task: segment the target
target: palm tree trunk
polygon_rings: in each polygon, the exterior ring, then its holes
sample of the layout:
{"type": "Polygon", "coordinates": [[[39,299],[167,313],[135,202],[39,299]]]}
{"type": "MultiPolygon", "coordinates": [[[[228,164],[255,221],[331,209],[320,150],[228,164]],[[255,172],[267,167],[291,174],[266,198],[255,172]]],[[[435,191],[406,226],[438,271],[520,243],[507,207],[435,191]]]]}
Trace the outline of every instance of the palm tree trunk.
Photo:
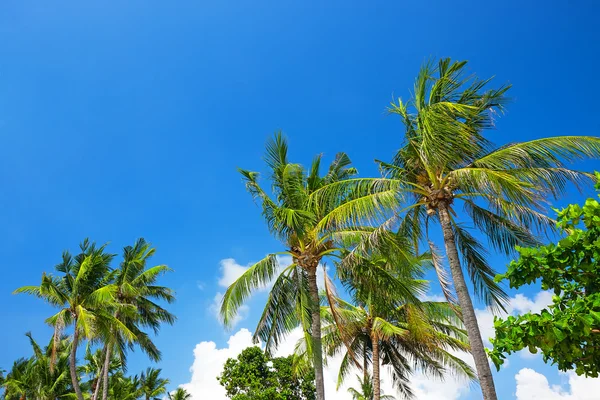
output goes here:
{"type": "Polygon", "coordinates": [[[312,268],[308,268],[308,276],[309,290],[311,301],[311,333],[313,345],[313,361],[315,373],[316,400],[325,400],[324,386],[323,365],[322,348],[321,333],[320,304],[319,297],[316,274],[317,267],[312,268]]]}
{"type": "Polygon", "coordinates": [[[77,326],[77,318],[75,318],[75,322],[74,326],[75,326],[72,346],[70,354],[70,372],[73,388],[78,400],[84,400],[83,394],[78,381],[78,377],[76,369],[76,354],[79,338],[79,334],[77,326]]]}
{"type": "Polygon", "coordinates": [[[461,308],[463,322],[466,328],[471,348],[471,352],[473,356],[484,400],[497,400],[496,392],[492,374],[481,336],[474,309],[465,280],[461,265],[449,214],[447,206],[440,206],[438,210],[444,238],[446,252],[459,304],[461,308]]]}
{"type": "Polygon", "coordinates": [[[380,400],[381,391],[380,390],[380,373],[379,350],[379,344],[378,339],[376,335],[372,335],[372,352],[373,350],[372,358],[373,380],[373,400],[380,400]]]}
{"type": "Polygon", "coordinates": [[[100,391],[102,372],[103,372],[103,368],[101,367],[96,377],[96,382],[93,396],[93,400],[97,400],[100,391]]]}
{"type": "Polygon", "coordinates": [[[108,343],[105,346],[105,359],[103,369],[103,394],[102,398],[103,400],[107,400],[108,395],[109,379],[110,356],[111,351],[111,347],[108,343]]]}
{"type": "Polygon", "coordinates": [[[368,368],[368,364],[367,345],[365,341],[363,352],[363,378],[365,383],[367,382],[369,378],[368,368]]]}

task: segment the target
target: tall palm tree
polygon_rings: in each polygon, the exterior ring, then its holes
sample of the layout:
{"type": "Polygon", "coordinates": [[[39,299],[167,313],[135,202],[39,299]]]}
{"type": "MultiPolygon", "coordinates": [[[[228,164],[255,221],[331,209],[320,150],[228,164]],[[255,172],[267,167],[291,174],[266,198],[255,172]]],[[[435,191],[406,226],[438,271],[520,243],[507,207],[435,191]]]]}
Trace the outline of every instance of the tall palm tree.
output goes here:
{"type": "Polygon", "coordinates": [[[171,270],[165,265],[159,265],[148,268],[146,263],[155,254],[155,249],[141,237],[133,246],[126,246],[123,251],[123,261],[113,274],[113,283],[115,287],[115,297],[119,305],[114,314],[115,320],[135,334],[135,340],[131,341],[123,335],[118,326],[109,326],[105,336],[103,379],[103,400],[107,400],[109,383],[109,366],[113,349],[118,352],[121,360],[125,363],[125,350],[128,344],[131,349],[135,343],[154,361],[159,361],[162,356],[146,332],[141,329],[147,327],[157,333],[162,322],[173,324],[176,317],[156,303],[156,299],[171,303],[175,300],[171,289],[156,284],[158,277],[171,270]]]}
{"type": "MultiPolygon", "coordinates": [[[[99,247],[85,239],[80,246],[80,253],[73,257],[69,252],[64,251],[61,263],[54,268],[63,276],[56,276],[44,273],[40,286],[25,286],[18,289],[14,293],[25,293],[34,295],[44,300],[51,305],[60,308],[59,312],[47,319],[48,323],[54,327],[54,341],[55,353],[64,328],[70,325],[74,326],[69,366],[72,384],[78,400],[84,400],[76,367],[77,349],[82,339],[94,339],[101,326],[115,325],[130,341],[135,337],[129,329],[113,317],[113,310],[117,304],[114,296],[116,287],[110,283],[110,263],[114,256],[105,252],[105,246],[99,247]]],[[[54,365],[55,356],[54,352],[51,366],[54,365]]]]}
{"type": "MultiPolygon", "coordinates": [[[[538,233],[554,227],[554,222],[544,215],[544,206],[549,198],[557,198],[572,184],[579,185],[584,181],[593,179],[593,175],[569,169],[563,163],[580,159],[600,157],[600,137],[568,136],[539,139],[496,147],[482,135],[485,130],[493,127],[496,113],[503,110],[508,86],[487,90],[490,80],[481,80],[465,74],[466,62],[453,62],[444,58],[437,66],[429,63],[422,68],[416,80],[413,99],[405,103],[399,100],[391,105],[390,112],[400,116],[405,127],[403,144],[390,163],[379,162],[385,177],[381,179],[356,179],[351,182],[343,182],[313,196],[327,199],[351,191],[361,194],[364,198],[331,218],[331,223],[339,224],[352,219],[357,210],[370,214],[372,220],[391,226],[402,215],[405,229],[418,241],[423,240],[434,246],[428,235],[430,222],[440,225],[454,289],[468,334],[484,399],[496,400],[495,387],[463,270],[469,275],[475,292],[489,306],[501,307],[508,296],[494,281],[495,272],[488,262],[485,245],[478,240],[461,221],[466,221],[487,238],[490,247],[506,254],[512,253],[515,246],[531,246],[538,243],[538,233]],[[464,206],[464,213],[457,213],[459,201],[464,206]]],[[[443,266],[438,262],[438,274],[445,294],[450,301],[456,300],[443,266]]],[[[375,244],[379,232],[375,231],[364,243],[375,244]]],[[[349,257],[346,261],[347,267],[355,262],[349,257]]],[[[358,246],[355,255],[365,246],[358,246]]]]}
{"type": "Polygon", "coordinates": [[[140,389],[141,393],[145,400],[161,400],[163,395],[165,395],[167,392],[166,386],[169,384],[169,380],[160,377],[161,369],[147,368],[146,371],[141,373],[140,380],[140,389]]]}
{"type": "Polygon", "coordinates": [[[313,361],[317,399],[324,400],[324,389],[319,296],[317,284],[317,270],[324,257],[338,253],[344,239],[364,230],[357,228],[353,230],[340,230],[333,226],[323,229],[333,210],[351,199],[350,194],[325,202],[313,202],[310,195],[317,190],[355,175],[356,169],[349,167],[350,159],[343,152],[337,155],[324,177],[320,175],[321,156],[316,156],[308,172],[299,164],[291,163],[288,159],[288,144],[279,132],[267,145],[265,160],[270,170],[273,197],[258,184],[258,173],[240,170],[249,192],[262,206],[263,215],[270,231],[283,245],[284,251],[269,255],[252,266],[227,289],[222,301],[221,314],[226,325],[231,325],[238,309],[254,290],[259,289],[275,279],[268,301],[255,333],[255,339],[262,339],[269,351],[277,346],[284,334],[301,324],[308,342],[313,349],[313,361]],[[292,264],[281,270],[276,254],[292,256],[292,264]]]}
{"type": "Polygon", "coordinates": [[[174,392],[168,394],[168,399],[171,400],[188,400],[192,398],[191,394],[188,393],[185,389],[181,388],[177,388],[174,392]]]}

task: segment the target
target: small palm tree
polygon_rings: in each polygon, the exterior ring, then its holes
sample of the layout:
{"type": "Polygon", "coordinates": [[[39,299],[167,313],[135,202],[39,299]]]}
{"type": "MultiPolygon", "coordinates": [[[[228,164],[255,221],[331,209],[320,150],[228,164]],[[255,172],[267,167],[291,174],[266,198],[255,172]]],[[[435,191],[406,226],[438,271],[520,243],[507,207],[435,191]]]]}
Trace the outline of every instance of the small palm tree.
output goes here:
{"type": "Polygon", "coordinates": [[[33,361],[33,365],[35,380],[33,388],[34,392],[33,398],[40,400],[54,400],[58,398],[64,398],[73,393],[71,381],[69,375],[69,361],[70,351],[72,344],[70,340],[64,335],[57,342],[53,339],[43,350],[33,338],[31,334],[27,332],[27,336],[34,351],[33,361]]]}
{"type": "MultiPolygon", "coordinates": [[[[360,385],[360,389],[350,388],[349,387],[348,391],[352,396],[353,400],[374,400],[374,391],[372,381],[368,374],[364,376],[356,375],[360,385]]],[[[383,395],[383,393],[380,397],[381,400],[395,400],[394,396],[388,395],[383,395]]]]}
{"type": "Polygon", "coordinates": [[[138,376],[130,377],[124,375],[122,371],[119,371],[113,375],[110,382],[109,397],[110,400],[138,400],[142,395],[140,378],[138,376]]]}
{"type": "MultiPolygon", "coordinates": [[[[92,400],[98,399],[99,395],[102,391],[102,382],[105,360],[105,354],[104,349],[98,348],[92,352],[90,344],[88,344],[84,358],[85,362],[77,368],[81,375],[88,377],[89,380],[86,382],[85,386],[89,391],[93,393],[92,400]]],[[[123,368],[123,364],[118,356],[111,356],[108,370],[109,374],[119,373],[123,368]]],[[[83,390],[84,385],[82,385],[83,390]]]]}
{"type": "Polygon", "coordinates": [[[280,133],[268,142],[265,160],[271,172],[273,197],[258,184],[258,173],[244,170],[240,171],[246,183],[246,188],[262,206],[263,214],[270,231],[283,245],[284,251],[269,255],[252,266],[227,289],[222,301],[221,314],[226,325],[230,326],[239,308],[253,292],[274,280],[266,306],[255,333],[255,339],[262,339],[269,351],[276,347],[284,335],[299,325],[303,327],[308,345],[312,347],[316,391],[318,400],[324,400],[324,389],[319,296],[317,284],[317,270],[324,257],[340,252],[348,238],[368,231],[358,227],[343,230],[333,226],[326,229],[331,211],[352,198],[350,194],[325,202],[314,202],[311,196],[315,191],[353,176],[357,171],[350,167],[350,160],[344,153],[338,154],[325,175],[320,175],[321,156],[316,157],[308,172],[299,164],[291,163],[288,159],[288,144],[280,133]],[[277,254],[292,256],[292,264],[282,270],[278,261],[277,254]]]}
{"type": "Polygon", "coordinates": [[[4,395],[4,400],[18,400],[26,398],[31,394],[31,388],[33,385],[34,380],[32,364],[31,360],[24,358],[20,358],[14,362],[12,368],[9,370],[3,383],[4,395]]]}
{"type": "Polygon", "coordinates": [[[140,380],[140,391],[145,400],[161,400],[163,395],[165,395],[167,392],[166,386],[169,384],[169,380],[160,377],[161,369],[147,368],[146,371],[141,373],[140,380]]]}
{"type": "Polygon", "coordinates": [[[33,351],[33,356],[28,359],[21,359],[15,362],[3,385],[5,391],[4,395],[7,400],[20,399],[53,400],[66,397],[73,392],[69,376],[69,358],[71,343],[66,337],[62,337],[54,347],[54,338],[44,350],[33,338],[31,334],[26,333],[33,351]]]}
{"type": "Polygon", "coordinates": [[[412,365],[416,365],[426,373],[442,378],[444,372],[450,370],[457,375],[473,379],[475,375],[469,366],[448,351],[468,351],[469,347],[466,341],[466,333],[456,326],[458,319],[446,303],[424,302],[418,305],[406,304],[390,309],[388,304],[377,301],[369,301],[359,306],[355,306],[340,299],[336,299],[336,311],[339,322],[335,323],[329,309],[325,308],[324,320],[329,323],[324,328],[324,342],[330,356],[343,352],[344,356],[340,369],[338,383],[342,383],[352,366],[352,354],[363,354],[365,360],[370,363],[373,371],[372,384],[374,400],[381,400],[380,377],[381,364],[391,367],[393,384],[405,398],[411,398],[413,394],[409,384],[409,377],[414,371],[412,365]]]}
{"type": "Polygon", "coordinates": [[[93,352],[90,345],[88,344],[84,358],[85,362],[78,367],[78,373],[89,378],[87,385],[89,386],[89,390],[93,393],[92,400],[97,400],[99,393],[101,384],[102,368],[104,360],[102,349],[97,349],[93,352]]]}
{"type": "MultiPolygon", "coordinates": [[[[80,246],[81,252],[74,257],[68,252],[63,253],[62,262],[54,268],[63,276],[56,276],[44,273],[40,286],[27,286],[17,289],[14,293],[28,293],[41,298],[53,306],[60,308],[58,313],[47,319],[48,323],[54,327],[55,348],[61,337],[64,328],[71,325],[74,327],[69,366],[73,388],[78,400],[85,400],[79,382],[76,363],[77,355],[77,349],[82,339],[94,339],[97,335],[102,326],[118,326],[123,335],[131,340],[135,337],[129,329],[116,321],[113,315],[113,311],[117,304],[114,296],[116,287],[110,284],[110,263],[114,256],[105,252],[105,246],[98,247],[86,239],[80,246]]],[[[56,353],[55,349],[51,365],[53,367],[56,353]]]]}
{"type": "Polygon", "coordinates": [[[125,361],[125,349],[136,344],[154,361],[160,361],[160,353],[146,332],[141,329],[147,327],[157,333],[162,322],[173,324],[175,320],[174,316],[158,304],[155,300],[161,300],[171,303],[175,300],[171,289],[156,284],[158,277],[170,270],[166,265],[159,265],[147,268],[147,262],[155,254],[155,249],[142,238],[136,241],[134,246],[125,247],[123,251],[123,260],[118,269],[113,272],[113,284],[115,288],[115,296],[118,306],[114,313],[114,321],[119,323],[108,327],[105,333],[103,380],[103,400],[107,400],[109,383],[109,366],[113,349],[117,351],[121,360],[125,361]],[[131,340],[122,334],[121,325],[126,326],[128,330],[135,335],[135,340],[131,340]]]}
{"type": "MultiPolygon", "coordinates": [[[[487,248],[461,223],[463,219],[488,238],[489,247],[510,255],[516,246],[533,246],[539,243],[536,233],[555,227],[554,221],[544,215],[544,206],[549,198],[555,198],[565,192],[571,183],[578,185],[594,176],[570,169],[563,164],[579,159],[600,157],[600,137],[568,136],[539,139],[496,147],[482,135],[485,130],[493,127],[496,113],[503,110],[508,86],[486,90],[490,80],[481,80],[465,74],[466,62],[453,62],[443,58],[436,67],[429,62],[422,68],[416,80],[413,98],[408,102],[399,101],[391,105],[390,112],[400,116],[405,127],[403,144],[390,163],[379,162],[385,177],[381,179],[357,179],[327,188],[328,193],[318,193],[315,197],[334,198],[351,190],[364,197],[354,205],[364,214],[369,214],[372,221],[387,227],[392,226],[403,215],[403,226],[416,242],[425,241],[434,249],[434,244],[429,237],[429,225],[436,222],[441,228],[452,280],[448,278],[442,264],[437,262],[437,271],[445,294],[449,301],[455,301],[452,282],[468,334],[484,399],[497,400],[493,379],[465,278],[464,266],[475,291],[490,307],[502,307],[508,296],[494,281],[495,272],[488,261],[487,248]],[[459,202],[464,208],[464,214],[457,214],[459,202]]],[[[331,218],[331,223],[340,224],[353,219],[357,211],[350,206],[331,218]]],[[[364,243],[377,243],[377,230],[364,243]]],[[[352,257],[345,262],[349,268],[353,263],[352,257]]]]}
{"type": "MultiPolygon", "coordinates": [[[[424,372],[439,376],[448,368],[461,376],[473,377],[473,371],[463,362],[450,354],[447,350],[468,351],[469,347],[454,306],[446,303],[423,302],[418,299],[427,290],[427,282],[422,279],[426,269],[432,266],[432,256],[429,252],[419,255],[409,239],[402,232],[388,235],[388,240],[372,251],[351,269],[338,268],[338,277],[349,293],[355,305],[332,296],[331,283],[326,279],[325,292],[329,299],[330,308],[323,308],[323,318],[327,323],[324,340],[329,355],[345,352],[338,379],[338,388],[354,363],[358,366],[356,355],[361,354],[363,359],[363,382],[368,381],[368,365],[371,364],[373,373],[372,384],[374,400],[380,400],[380,364],[392,367],[394,385],[405,398],[413,396],[407,380],[413,370],[412,365],[418,365],[424,372]]],[[[348,250],[341,255],[347,256],[348,250]]]]}
{"type": "Polygon", "coordinates": [[[168,394],[168,396],[169,400],[188,400],[192,398],[191,394],[188,393],[185,389],[181,388],[177,388],[174,392],[168,394]]]}

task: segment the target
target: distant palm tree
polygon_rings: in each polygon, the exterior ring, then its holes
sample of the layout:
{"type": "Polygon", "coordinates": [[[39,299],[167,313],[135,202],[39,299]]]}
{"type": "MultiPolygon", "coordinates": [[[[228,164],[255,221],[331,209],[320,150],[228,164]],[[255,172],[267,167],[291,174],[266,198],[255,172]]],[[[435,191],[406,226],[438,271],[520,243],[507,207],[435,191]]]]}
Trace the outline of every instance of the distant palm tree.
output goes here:
{"type": "MultiPolygon", "coordinates": [[[[371,379],[368,375],[364,376],[356,375],[360,385],[360,389],[350,388],[349,387],[348,391],[352,396],[353,400],[374,400],[374,393],[373,384],[371,379]]],[[[395,400],[394,396],[388,395],[383,395],[383,393],[380,397],[381,400],[395,400]]]]}
{"type": "Polygon", "coordinates": [[[25,399],[31,393],[31,389],[34,379],[32,371],[32,361],[25,358],[21,358],[13,362],[13,367],[9,370],[3,383],[4,395],[4,400],[16,400],[25,399]]]}
{"type": "Polygon", "coordinates": [[[142,372],[140,379],[140,391],[145,400],[161,400],[162,398],[167,392],[166,386],[169,384],[169,380],[160,377],[161,369],[147,368],[145,372],[142,372]]]}
{"type": "Polygon", "coordinates": [[[455,374],[474,379],[475,375],[469,366],[457,357],[451,354],[450,350],[459,351],[468,351],[469,347],[466,341],[466,333],[456,326],[458,319],[446,303],[424,302],[418,305],[405,304],[393,309],[375,300],[357,307],[338,298],[336,312],[341,323],[335,324],[328,308],[324,308],[324,320],[329,322],[324,328],[324,342],[329,354],[333,355],[342,352],[344,356],[340,369],[338,382],[341,383],[353,365],[351,354],[363,354],[365,360],[371,364],[373,373],[372,380],[373,400],[381,400],[380,377],[381,364],[391,367],[393,384],[406,399],[413,396],[409,383],[415,366],[427,373],[441,378],[444,372],[450,370],[455,374]],[[341,324],[341,331],[337,330],[341,324]]]}
{"type": "Polygon", "coordinates": [[[338,377],[338,388],[353,365],[359,366],[358,355],[362,356],[363,381],[368,381],[368,364],[372,366],[372,378],[373,400],[381,400],[380,379],[380,365],[391,366],[393,384],[406,399],[413,395],[409,384],[409,377],[414,371],[415,366],[424,372],[439,377],[448,369],[459,375],[474,378],[474,373],[466,363],[451,354],[448,350],[469,351],[466,334],[460,327],[461,323],[453,306],[447,303],[421,301],[417,298],[425,292],[427,283],[421,279],[425,267],[431,264],[431,257],[428,253],[417,256],[403,235],[396,235],[395,240],[400,245],[390,249],[382,247],[350,269],[338,268],[338,277],[347,290],[355,305],[332,295],[331,284],[327,278],[325,287],[330,306],[322,308],[323,319],[326,323],[323,339],[328,355],[344,354],[338,377]],[[397,255],[397,249],[403,249],[403,255],[397,255]]]}
{"type": "Polygon", "coordinates": [[[138,400],[142,395],[141,386],[141,382],[138,376],[129,377],[124,375],[122,371],[119,371],[112,376],[109,392],[109,400],[138,400]]]}
{"type": "Polygon", "coordinates": [[[62,337],[55,346],[54,339],[43,349],[33,338],[31,334],[26,333],[34,353],[31,358],[16,361],[2,386],[5,390],[4,396],[6,400],[29,399],[40,400],[54,400],[58,398],[66,398],[73,392],[69,376],[69,358],[71,343],[66,337],[62,337]]]}
{"type": "Polygon", "coordinates": [[[105,334],[103,378],[103,400],[107,400],[109,383],[109,371],[107,367],[110,362],[113,349],[117,351],[120,358],[125,361],[125,349],[136,344],[154,361],[160,361],[161,354],[147,334],[142,328],[147,327],[157,333],[162,322],[173,324],[175,320],[174,316],[158,304],[155,300],[161,300],[170,303],[174,301],[174,296],[171,289],[156,284],[158,277],[171,270],[165,265],[159,265],[147,268],[147,262],[155,254],[155,249],[143,239],[139,239],[133,246],[125,247],[123,251],[123,260],[118,269],[113,272],[113,283],[116,287],[115,294],[118,306],[114,314],[116,325],[109,326],[105,334]],[[134,341],[123,335],[120,325],[125,326],[136,336],[134,341]]]}
{"type": "MultiPolygon", "coordinates": [[[[84,358],[85,362],[78,367],[78,371],[82,375],[89,377],[89,379],[86,383],[86,388],[92,393],[92,400],[96,400],[102,391],[102,379],[105,361],[105,353],[103,348],[97,348],[93,353],[91,350],[91,346],[89,343],[86,349],[86,353],[84,358]]],[[[117,373],[123,369],[123,365],[118,356],[111,356],[108,370],[109,374],[117,373]]]]}
{"type": "MultiPolygon", "coordinates": [[[[81,252],[74,257],[68,251],[63,253],[62,262],[54,268],[63,276],[56,276],[43,273],[41,285],[37,286],[27,286],[17,289],[14,293],[29,293],[41,298],[53,306],[60,308],[59,312],[46,320],[54,327],[54,347],[59,342],[64,328],[70,325],[74,326],[69,366],[72,384],[78,400],[84,400],[76,367],[76,352],[81,339],[94,339],[102,326],[118,326],[122,334],[130,340],[135,338],[134,334],[125,326],[114,320],[113,311],[117,304],[114,296],[116,289],[115,285],[110,284],[110,263],[114,256],[105,252],[105,246],[98,247],[86,239],[80,246],[81,252]]],[[[55,352],[53,358],[51,365],[55,363],[55,352]]]]}
{"type": "Polygon", "coordinates": [[[177,388],[174,392],[168,394],[168,396],[169,400],[188,400],[192,398],[191,394],[188,393],[185,389],[181,388],[177,388]]]}
{"type": "Polygon", "coordinates": [[[89,389],[93,394],[92,396],[92,400],[97,400],[100,391],[102,372],[102,368],[104,360],[102,349],[96,349],[93,353],[89,344],[88,344],[84,358],[85,362],[78,367],[78,374],[89,377],[88,383],[89,389]]]}
{"type": "MultiPolygon", "coordinates": [[[[494,126],[494,114],[503,109],[509,85],[495,89],[485,89],[490,80],[479,80],[465,72],[466,62],[453,62],[443,58],[436,67],[430,63],[423,66],[416,80],[413,99],[406,103],[400,100],[390,106],[390,112],[400,116],[405,127],[403,144],[390,163],[379,162],[385,178],[357,179],[326,188],[327,193],[318,193],[318,197],[335,198],[351,190],[362,198],[353,209],[349,207],[331,218],[334,224],[353,218],[357,211],[368,214],[373,221],[389,228],[402,215],[405,226],[416,242],[424,240],[434,247],[428,232],[430,223],[438,223],[441,228],[452,280],[448,279],[443,266],[438,262],[438,275],[448,301],[455,301],[450,285],[452,281],[468,334],[484,399],[497,400],[492,376],[462,266],[470,277],[475,291],[490,306],[502,306],[508,297],[494,281],[495,273],[486,254],[487,248],[460,221],[464,216],[470,225],[486,236],[490,247],[510,255],[516,246],[531,246],[538,243],[537,232],[556,227],[553,221],[544,215],[543,208],[549,198],[556,198],[574,184],[593,179],[593,175],[569,169],[562,163],[587,158],[600,158],[600,137],[566,136],[538,139],[496,147],[483,135],[483,131],[494,126]],[[464,215],[457,214],[459,200],[464,206],[464,215]]],[[[376,231],[363,242],[371,244],[378,241],[376,231]]],[[[350,257],[345,263],[348,268],[354,263],[350,257]]]]}
{"type": "Polygon", "coordinates": [[[258,184],[258,173],[245,170],[240,170],[249,192],[262,206],[263,215],[271,233],[282,243],[284,251],[269,255],[252,266],[227,289],[222,301],[221,314],[226,325],[230,326],[239,308],[254,291],[275,280],[266,306],[255,333],[255,339],[260,339],[266,344],[268,352],[277,346],[284,335],[301,324],[308,343],[313,349],[313,366],[315,370],[317,400],[324,400],[323,360],[322,356],[319,296],[317,284],[317,270],[323,258],[339,252],[348,238],[369,232],[358,227],[350,228],[329,226],[329,216],[332,211],[352,199],[351,195],[340,196],[332,201],[318,202],[311,197],[314,192],[337,182],[343,181],[356,174],[356,170],[350,167],[350,160],[345,153],[338,154],[325,175],[320,175],[321,156],[316,157],[308,171],[298,164],[291,163],[288,158],[288,143],[279,132],[267,145],[265,160],[270,170],[272,196],[258,184]],[[281,270],[276,254],[291,255],[292,264],[281,270]]]}

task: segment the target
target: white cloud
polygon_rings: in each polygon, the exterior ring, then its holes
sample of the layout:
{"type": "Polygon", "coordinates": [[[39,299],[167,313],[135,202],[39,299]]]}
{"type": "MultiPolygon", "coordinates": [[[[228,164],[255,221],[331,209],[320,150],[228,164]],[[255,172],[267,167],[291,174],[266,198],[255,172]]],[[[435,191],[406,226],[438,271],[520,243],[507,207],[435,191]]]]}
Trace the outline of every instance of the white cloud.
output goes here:
{"type": "Polygon", "coordinates": [[[215,400],[227,400],[226,393],[224,389],[217,380],[227,359],[233,357],[237,357],[243,349],[252,345],[252,334],[246,329],[242,329],[228,339],[228,346],[219,350],[213,341],[202,342],[197,344],[194,350],[194,362],[190,370],[192,374],[191,381],[181,386],[189,392],[194,400],[208,399],[215,400]]]}
{"type": "MultiPolygon", "coordinates": [[[[220,270],[221,274],[218,280],[218,285],[224,288],[228,287],[240,277],[253,263],[251,263],[246,266],[237,263],[235,259],[231,258],[220,260],[220,270]]],[[[221,324],[222,320],[219,313],[223,296],[222,292],[216,292],[213,302],[209,305],[208,310],[212,315],[216,317],[221,324]]],[[[248,316],[250,309],[248,305],[244,304],[238,308],[238,313],[230,325],[234,327],[248,316]]],[[[287,268],[292,262],[291,256],[277,256],[280,270],[287,268]]],[[[258,289],[259,292],[264,292],[269,290],[272,284],[268,284],[263,287],[258,289]]],[[[202,290],[204,287],[198,287],[202,290]]]]}
{"type": "Polygon", "coordinates": [[[524,368],[515,376],[516,382],[516,400],[593,400],[598,399],[600,391],[600,378],[587,378],[578,376],[572,372],[565,374],[568,378],[568,390],[563,389],[560,385],[551,385],[545,376],[529,368],[524,368]]]}
{"type": "MultiPolygon", "coordinates": [[[[241,329],[229,338],[227,347],[219,349],[214,342],[201,342],[194,350],[195,361],[191,368],[192,376],[191,381],[183,386],[190,392],[195,400],[203,399],[226,400],[225,392],[216,379],[220,372],[225,361],[231,357],[235,357],[245,348],[252,345],[251,334],[247,329],[241,329]]],[[[568,388],[550,384],[545,376],[533,370],[524,368],[516,376],[516,400],[590,400],[600,394],[600,379],[588,379],[577,376],[573,373],[563,375],[568,378],[568,388]]],[[[454,400],[465,399],[470,391],[470,384],[465,380],[457,380],[453,377],[448,377],[443,381],[434,379],[419,372],[410,379],[417,400],[454,400]]],[[[341,357],[330,358],[324,372],[325,378],[326,395],[328,399],[348,400],[352,398],[346,390],[350,387],[359,387],[355,374],[361,373],[358,370],[351,374],[339,391],[335,390],[341,357]]],[[[551,303],[551,292],[540,292],[533,299],[519,294],[510,299],[507,311],[511,314],[518,314],[530,311],[537,312],[551,303]]],[[[235,280],[248,268],[239,264],[233,259],[221,260],[221,269],[222,275],[219,279],[219,286],[226,286],[235,280]]],[[[476,313],[485,343],[489,345],[489,338],[494,336],[493,315],[489,309],[477,309],[476,313]]],[[[297,327],[279,347],[276,356],[284,356],[293,353],[296,342],[303,334],[297,327]]],[[[389,372],[384,368],[382,372],[382,388],[385,393],[394,395],[395,391],[392,387],[389,372]]],[[[217,317],[222,294],[217,292],[209,309],[217,317]]],[[[240,308],[235,324],[248,316],[249,308],[245,305],[240,308]]],[[[279,261],[284,269],[292,260],[288,257],[281,257],[279,261]]],[[[461,358],[473,365],[472,356],[462,353],[461,358]]],[[[520,351],[521,359],[532,358],[527,350],[520,351]]],[[[443,300],[440,296],[428,295],[427,300],[443,300]]],[[[319,285],[323,283],[323,273],[320,267],[319,285]]],[[[261,290],[268,291],[270,284],[261,290]]]]}
{"type": "MultiPolygon", "coordinates": [[[[217,381],[217,377],[222,371],[222,367],[227,359],[239,355],[243,349],[252,345],[252,334],[246,329],[241,329],[230,337],[226,347],[219,349],[213,341],[199,343],[194,350],[194,362],[191,368],[192,377],[190,382],[182,385],[192,396],[193,400],[209,399],[214,400],[228,400],[223,389],[217,381]]],[[[411,381],[418,400],[458,400],[462,394],[468,392],[470,386],[464,381],[459,381],[449,378],[445,382],[427,377],[420,373],[416,373],[411,381]]],[[[336,390],[337,377],[341,360],[341,355],[328,360],[324,371],[326,396],[328,399],[343,400],[351,400],[352,396],[347,391],[349,387],[359,387],[358,382],[354,375],[361,373],[357,370],[351,374],[344,385],[340,389],[336,390]]],[[[287,356],[293,352],[297,340],[301,338],[302,332],[300,328],[295,328],[276,351],[275,356],[287,356]]],[[[384,368],[382,372],[382,388],[385,393],[394,395],[395,391],[392,387],[389,372],[384,368]]]]}
{"type": "Polygon", "coordinates": [[[427,293],[419,297],[421,301],[442,302],[445,302],[446,300],[445,296],[441,294],[433,294],[427,293]]]}
{"type": "MultiPolygon", "coordinates": [[[[547,306],[552,303],[552,293],[547,291],[543,291],[536,294],[533,300],[519,293],[509,300],[507,307],[507,313],[515,315],[530,312],[537,313],[547,306]]],[[[476,314],[483,340],[485,344],[490,345],[489,338],[493,338],[495,335],[494,324],[493,326],[494,315],[490,309],[477,309],[476,314]]],[[[526,350],[521,353],[524,358],[532,358],[536,356],[526,350]]]]}
{"type": "MultiPolygon", "coordinates": [[[[247,271],[250,266],[254,264],[253,262],[246,265],[245,266],[237,263],[235,259],[231,258],[220,260],[220,269],[221,275],[218,280],[219,287],[227,288],[234,282],[245,272],[247,271]]],[[[277,256],[280,272],[292,264],[292,258],[289,256],[277,256]]],[[[259,290],[266,291],[271,285],[267,285],[259,290]]]]}
{"type": "Polygon", "coordinates": [[[241,276],[248,268],[248,266],[243,266],[239,264],[232,258],[228,258],[220,261],[220,270],[222,274],[218,281],[219,286],[227,288],[241,276]]]}

